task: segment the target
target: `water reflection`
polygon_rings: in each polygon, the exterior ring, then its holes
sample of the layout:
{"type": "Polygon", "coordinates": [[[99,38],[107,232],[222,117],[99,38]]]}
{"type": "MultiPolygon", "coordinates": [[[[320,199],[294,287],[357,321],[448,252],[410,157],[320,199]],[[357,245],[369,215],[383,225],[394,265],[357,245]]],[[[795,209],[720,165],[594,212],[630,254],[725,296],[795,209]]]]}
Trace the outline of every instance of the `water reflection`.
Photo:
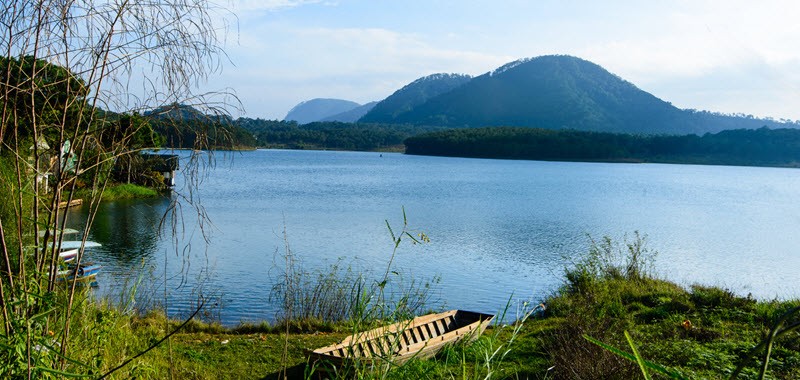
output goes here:
{"type": "MultiPolygon", "coordinates": [[[[89,240],[101,243],[103,247],[87,251],[86,260],[95,262],[103,266],[97,277],[95,295],[128,308],[145,309],[159,303],[159,294],[163,294],[163,276],[158,275],[155,269],[159,266],[162,248],[170,234],[164,234],[165,226],[169,226],[170,216],[165,214],[171,202],[171,195],[151,199],[125,200],[102,202],[99,206],[88,236],[89,240]]],[[[86,205],[68,210],[68,226],[83,228],[86,224],[90,206],[86,205]]]]}
{"type": "MultiPolygon", "coordinates": [[[[164,229],[163,225],[169,225],[169,221],[162,223],[171,200],[169,196],[160,198],[137,200],[122,200],[110,202],[104,202],[100,204],[89,235],[90,240],[101,242],[105,248],[99,251],[97,260],[114,260],[115,266],[128,267],[141,265],[142,259],[153,256],[160,243],[162,233],[164,229]]],[[[85,225],[88,211],[88,205],[81,208],[71,209],[68,217],[71,225],[80,226],[85,225]]]]}

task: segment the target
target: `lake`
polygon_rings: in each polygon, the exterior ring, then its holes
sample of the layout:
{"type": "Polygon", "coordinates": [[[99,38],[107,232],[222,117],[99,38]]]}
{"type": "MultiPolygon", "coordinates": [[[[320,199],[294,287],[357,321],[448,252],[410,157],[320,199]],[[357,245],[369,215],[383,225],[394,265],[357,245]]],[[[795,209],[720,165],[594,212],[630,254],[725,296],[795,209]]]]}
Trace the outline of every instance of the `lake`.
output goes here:
{"type": "MultiPolygon", "coordinates": [[[[281,278],[286,242],[305,271],[322,273],[336,263],[381,277],[394,247],[386,223],[399,232],[403,224],[403,208],[411,230],[430,236],[430,244],[401,244],[393,265],[403,281],[428,281],[437,277],[431,306],[496,313],[511,299],[513,305],[529,300],[537,303],[563,283],[563,268],[589,249],[590,240],[609,236],[620,242],[638,231],[647,237],[647,247],[658,252],[654,263],[658,275],[687,286],[694,283],[721,286],[763,299],[799,297],[800,286],[796,280],[800,264],[800,173],[797,169],[682,165],[519,161],[415,156],[390,153],[262,150],[238,153],[216,153],[216,164],[207,169],[198,190],[190,198],[199,201],[210,221],[199,228],[192,204],[184,199],[180,202],[185,221],[170,219],[163,227],[158,224],[171,198],[109,202],[101,206],[89,238],[105,245],[89,255],[102,265],[97,293],[118,300],[136,286],[139,304],[166,304],[172,315],[185,315],[201,295],[216,305],[207,317],[219,318],[224,324],[274,319],[278,308],[270,299],[273,284],[281,278]],[[170,222],[177,220],[177,237],[171,235],[170,222]],[[207,244],[202,232],[210,233],[207,244]]],[[[180,175],[172,198],[182,199],[189,194],[180,175]]],[[[72,222],[80,222],[86,215],[86,208],[71,211],[72,222]]]]}

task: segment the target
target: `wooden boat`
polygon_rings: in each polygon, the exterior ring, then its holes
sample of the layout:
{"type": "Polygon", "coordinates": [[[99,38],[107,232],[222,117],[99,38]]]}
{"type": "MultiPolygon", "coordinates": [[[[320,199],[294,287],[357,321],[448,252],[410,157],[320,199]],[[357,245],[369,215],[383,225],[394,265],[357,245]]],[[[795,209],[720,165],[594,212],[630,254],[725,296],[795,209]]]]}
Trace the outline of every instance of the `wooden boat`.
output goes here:
{"type": "Polygon", "coordinates": [[[458,310],[452,310],[446,312],[421,316],[408,321],[400,322],[368,331],[351,335],[340,343],[316,349],[310,353],[311,362],[322,361],[337,366],[355,361],[380,361],[400,364],[412,358],[430,358],[445,346],[464,340],[468,342],[478,338],[493,319],[494,315],[458,310]]]}

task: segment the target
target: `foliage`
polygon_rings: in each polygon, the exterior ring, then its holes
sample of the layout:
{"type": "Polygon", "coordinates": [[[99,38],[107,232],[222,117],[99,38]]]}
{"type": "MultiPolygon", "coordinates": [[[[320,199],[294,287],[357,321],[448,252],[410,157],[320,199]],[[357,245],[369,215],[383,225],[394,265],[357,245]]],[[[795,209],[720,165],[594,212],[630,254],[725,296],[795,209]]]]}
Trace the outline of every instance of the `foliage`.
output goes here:
{"type": "Polygon", "coordinates": [[[500,158],[550,160],[648,162],[776,166],[797,166],[800,162],[800,129],[769,129],[765,127],[754,130],[729,130],[715,134],[676,136],[648,136],[565,130],[556,131],[543,129],[498,127],[494,128],[462,129],[434,132],[409,138],[405,142],[407,154],[414,154],[490,158],[500,158]]]}
{"type": "MultiPolygon", "coordinates": [[[[211,149],[224,149],[228,150],[243,149],[251,149],[257,146],[257,142],[253,134],[233,123],[229,117],[219,114],[206,114],[191,106],[179,104],[173,104],[148,111],[145,115],[154,126],[155,130],[163,137],[165,146],[172,148],[186,148],[190,149],[201,146],[211,149]]],[[[212,113],[219,111],[212,109],[212,113]]]]}
{"type": "MultiPolygon", "coordinates": [[[[67,281],[62,271],[68,266],[60,260],[58,248],[65,236],[58,231],[68,226],[84,232],[78,239],[87,240],[104,189],[112,180],[112,167],[144,150],[157,147],[161,141],[148,122],[137,113],[139,107],[151,108],[165,101],[193,97],[193,85],[218,67],[219,50],[216,21],[210,14],[218,8],[202,0],[130,2],[80,2],[7,0],[0,5],[0,21],[4,28],[0,46],[0,142],[0,264],[0,378],[47,378],[100,377],[103,372],[137,357],[161,342],[136,339],[127,325],[133,317],[110,306],[95,303],[76,277],[67,281]],[[88,217],[77,226],[57,205],[72,200],[80,188],[85,189],[88,217]],[[145,81],[135,78],[144,66],[148,75],[145,81]],[[136,95],[128,91],[138,79],[136,95]],[[122,110],[118,112],[103,111],[101,107],[122,110]]],[[[87,262],[87,254],[81,248],[72,266],[87,262]]],[[[148,377],[148,373],[131,370],[128,377],[148,377]]],[[[189,160],[187,178],[198,168],[189,160]]],[[[191,194],[182,199],[193,201],[191,194]]]]}
{"type": "Polygon", "coordinates": [[[102,194],[101,198],[103,201],[107,201],[123,199],[142,198],[153,198],[161,195],[162,194],[150,187],[146,187],[132,184],[122,184],[118,185],[107,187],[102,194]]]}
{"type": "MultiPolygon", "coordinates": [[[[758,373],[756,367],[746,363],[763,351],[764,331],[778,331],[773,326],[786,326],[785,335],[790,338],[775,339],[769,366],[772,375],[776,378],[796,378],[799,374],[796,364],[800,362],[800,349],[797,345],[796,331],[791,330],[794,319],[787,322],[786,315],[798,302],[756,301],[749,297],[738,296],[724,289],[705,286],[694,286],[687,290],[673,283],[655,278],[652,271],[626,271],[634,260],[631,247],[639,247],[640,252],[647,251],[644,244],[636,244],[624,244],[628,249],[615,250],[626,255],[621,259],[606,260],[609,244],[610,238],[595,242],[587,255],[567,270],[565,286],[546,301],[552,326],[537,335],[541,342],[541,349],[548,357],[556,377],[581,378],[638,378],[644,375],[640,366],[645,366],[645,373],[666,375],[673,378],[728,378],[738,366],[743,366],[743,378],[751,378],[758,373]],[[631,346],[635,341],[638,353],[621,355],[615,347],[631,346]]],[[[646,263],[649,255],[638,255],[646,263]]]]}
{"type": "Polygon", "coordinates": [[[315,122],[299,126],[296,122],[286,121],[240,118],[234,123],[251,133],[257,138],[259,146],[271,148],[306,149],[326,149],[364,151],[397,150],[406,138],[417,134],[434,130],[439,128],[405,125],[331,122],[315,122]]]}
{"type": "Polygon", "coordinates": [[[292,252],[287,240],[282,257],[284,265],[276,279],[271,297],[281,303],[282,309],[277,319],[279,323],[312,321],[311,325],[327,325],[343,322],[349,322],[359,326],[364,325],[370,326],[377,321],[395,321],[412,317],[424,309],[430,296],[432,281],[421,283],[412,280],[404,282],[401,276],[393,267],[392,263],[403,241],[410,241],[412,245],[429,242],[428,238],[423,232],[415,236],[410,232],[404,212],[404,227],[396,236],[387,221],[387,227],[392,239],[393,249],[384,272],[379,278],[370,280],[370,273],[360,272],[350,266],[343,268],[341,260],[335,264],[316,272],[310,272],[302,269],[302,261],[292,252]]]}

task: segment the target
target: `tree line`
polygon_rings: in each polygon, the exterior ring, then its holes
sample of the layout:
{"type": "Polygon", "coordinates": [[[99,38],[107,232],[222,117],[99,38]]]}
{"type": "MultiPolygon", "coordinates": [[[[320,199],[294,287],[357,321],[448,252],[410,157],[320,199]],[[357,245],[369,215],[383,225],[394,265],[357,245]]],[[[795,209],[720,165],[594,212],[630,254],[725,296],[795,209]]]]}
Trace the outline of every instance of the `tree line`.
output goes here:
{"type": "Polygon", "coordinates": [[[293,121],[266,120],[262,119],[239,118],[235,121],[235,125],[251,133],[255,138],[259,146],[267,148],[300,149],[319,149],[365,151],[392,150],[402,150],[404,140],[418,134],[442,129],[437,127],[390,124],[368,123],[317,122],[301,125],[293,121]]]}
{"type": "Polygon", "coordinates": [[[701,136],[693,134],[680,136],[668,135],[642,135],[530,128],[492,127],[473,129],[456,129],[429,133],[405,139],[407,154],[488,158],[579,161],[645,162],[770,166],[800,166],[800,129],[772,129],[768,128],[728,130],[714,134],[708,133],[701,136]]]}

